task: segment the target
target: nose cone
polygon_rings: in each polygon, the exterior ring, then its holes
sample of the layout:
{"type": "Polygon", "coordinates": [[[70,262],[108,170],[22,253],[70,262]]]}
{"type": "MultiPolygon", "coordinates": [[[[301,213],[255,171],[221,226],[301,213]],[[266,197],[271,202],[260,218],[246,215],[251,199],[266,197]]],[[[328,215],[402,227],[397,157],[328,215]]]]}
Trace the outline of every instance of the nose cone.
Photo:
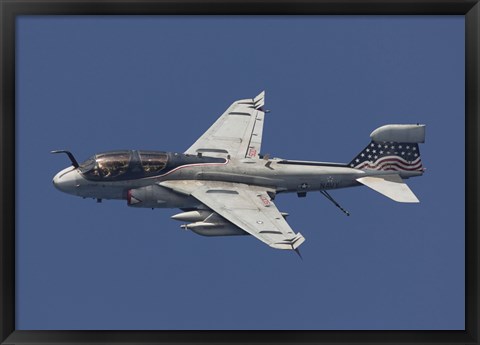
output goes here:
{"type": "Polygon", "coordinates": [[[53,182],[54,186],[59,190],[66,193],[74,194],[78,186],[77,179],[77,172],[74,167],[70,167],[61,171],[53,177],[53,182]]]}

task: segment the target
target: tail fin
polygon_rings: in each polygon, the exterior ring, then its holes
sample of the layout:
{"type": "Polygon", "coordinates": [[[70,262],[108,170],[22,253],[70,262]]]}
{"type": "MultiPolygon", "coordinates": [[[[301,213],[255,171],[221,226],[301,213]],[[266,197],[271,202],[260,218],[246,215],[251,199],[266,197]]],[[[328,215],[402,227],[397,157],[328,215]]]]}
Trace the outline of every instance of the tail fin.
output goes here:
{"type": "Polygon", "coordinates": [[[386,125],[378,128],[372,132],[370,136],[372,140],[370,144],[349,163],[349,167],[360,169],[368,169],[386,171],[413,172],[419,172],[423,173],[424,169],[421,161],[418,143],[423,143],[425,139],[425,125],[386,125]]]}

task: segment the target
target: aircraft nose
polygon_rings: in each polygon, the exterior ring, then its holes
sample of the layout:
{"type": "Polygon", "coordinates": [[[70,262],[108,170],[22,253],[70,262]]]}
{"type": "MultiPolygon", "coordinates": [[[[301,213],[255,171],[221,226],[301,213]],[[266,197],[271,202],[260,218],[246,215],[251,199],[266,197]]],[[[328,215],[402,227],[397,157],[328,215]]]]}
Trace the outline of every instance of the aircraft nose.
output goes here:
{"type": "Polygon", "coordinates": [[[70,167],[61,171],[55,175],[52,182],[57,189],[63,192],[72,194],[78,186],[76,176],[76,172],[74,167],[70,167]]]}

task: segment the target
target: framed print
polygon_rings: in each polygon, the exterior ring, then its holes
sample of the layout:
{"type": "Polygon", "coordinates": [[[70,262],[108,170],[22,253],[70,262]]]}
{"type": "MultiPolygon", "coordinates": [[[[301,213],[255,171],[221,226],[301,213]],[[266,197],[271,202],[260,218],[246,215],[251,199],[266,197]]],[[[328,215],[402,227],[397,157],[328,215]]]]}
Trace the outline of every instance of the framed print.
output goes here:
{"type": "Polygon", "coordinates": [[[372,2],[164,2],[2,1],[2,139],[1,143],[2,237],[2,319],[0,331],[2,344],[47,343],[338,343],[377,342],[478,344],[478,242],[477,231],[478,127],[478,60],[479,6],[477,1],[372,2]],[[300,175],[317,167],[331,172],[317,189],[300,175]],[[373,176],[355,178],[350,189],[344,172],[368,163],[373,176]],[[86,180],[84,187],[76,177],[75,193],[58,181],[72,171],[86,180]],[[202,169],[191,180],[185,168],[226,166],[239,163],[228,171],[202,169]],[[281,182],[279,164],[294,170],[296,182],[281,182]],[[231,152],[249,147],[240,160],[231,152]],[[170,182],[154,179],[178,172],[170,182]],[[156,188],[171,192],[161,201],[156,188]],[[275,230],[262,228],[274,218],[275,230]],[[130,187],[135,179],[149,184],[130,187]],[[221,120],[229,114],[239,115],[233,120],[221,120]],[[251,123],[244,119],[252,114],[258,117],[251,123]],[[394,156],[387,162],[383,150],[394,156]],[[259,205],[253,212],[248,200],[259,205]],[[114,196],[113,185],[123,189],[114,196]],[[212,236],[242,234],[254,236],[212,236]]]}

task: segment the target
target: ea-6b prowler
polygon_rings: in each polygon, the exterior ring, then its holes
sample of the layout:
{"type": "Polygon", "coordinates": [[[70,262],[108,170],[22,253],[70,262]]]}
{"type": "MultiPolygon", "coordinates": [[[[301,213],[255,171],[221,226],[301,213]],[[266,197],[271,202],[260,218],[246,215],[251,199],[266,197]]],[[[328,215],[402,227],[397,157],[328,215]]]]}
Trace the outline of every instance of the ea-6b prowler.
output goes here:
{"type": "Polygon", "coordinates": [[[329,194],[328,190],[364,185],[398,202],[414,203],[419,201],[402,179],[423,175],[423,169],[418,144],[425,141],[425,125],[413,124],[389,124],[376,129],[371,134],[371,143],[347,164],[279,159],[260,155],[265,112],[264,107],[265,92],[254,98],[235,101],[205,133],[189,148],[183,153],[132,150],[98,153],[79,165],[70,151],[52,151],[52,153],[66,153],[73,165],[59,172],[53,179],[54,186],[64,192],[86,198],[126,200],[130,207],[161,208],[180,208],[182,212],[171,217],[185,223],[182,227],[201,235],[210,236],[251,235],[272,247],[279,249],[296,250],[305,240],[301,234],[293,231],[285,220],[287,214],[279,211],[273,201],[277,194],[291,192],[301,197],[310,192],[319,191],[344,212],[349,215],[329,194]]]}

